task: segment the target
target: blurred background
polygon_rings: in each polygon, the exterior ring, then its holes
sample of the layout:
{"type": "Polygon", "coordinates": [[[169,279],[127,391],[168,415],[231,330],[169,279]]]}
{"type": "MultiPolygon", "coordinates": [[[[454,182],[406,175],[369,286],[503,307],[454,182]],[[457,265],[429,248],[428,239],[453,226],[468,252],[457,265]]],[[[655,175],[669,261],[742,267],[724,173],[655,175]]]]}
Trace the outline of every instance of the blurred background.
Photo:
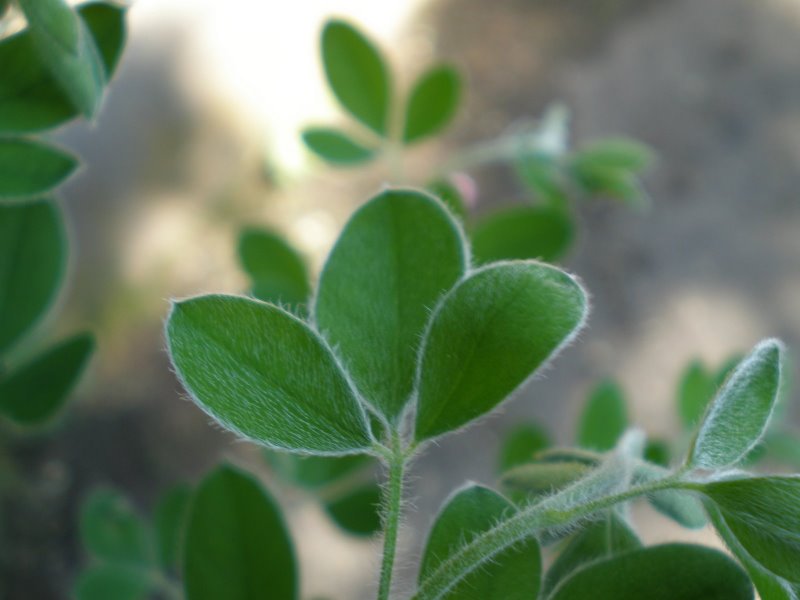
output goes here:
{"type": "MultiPolygon", "coordinates": [[[[262,474],[287,512],[300,555],[304,597],[371,598],[379,564],[378,541],[350,539],[332,526],[312,500],[275,483],[258,450],[217,429],[184,395],[169,369],[161,327],[171,298],[206,292],[244,292],[249,285],[236,260],[237,235],[243,225],[273,225],[306,254],[315,275],[345,219],[389,179],[382,165],[334,171],[302,148],[298,131],[309,123],[332,123],[342,118],[324,84],[317,39],[324,19],[333,15],[353,20],[383,47],[405,86],[435,59],[453,62],[466,76],[465,101],[447,134],[418,147],[409,158],[409,178],[421,177],[458,147],[498,135],[521,120],[539,117],[550,102],[561,100],[573,113],[574,139],[625,134],[655,149],[659,159],[644,180],[652,205],[645,211],[601,201],[578,204],[578,240],[563,265],[581,277],[592,294],[593,313],[581,338],[494,417],[429,449],[411,474],[413,501],[402,540],[401,578],[412,580],[423,537],[442,498],[467,479],[492,484],[499,438],[518,421],[534,419],[548,426],[562,445],[573,442],[575,419],[592,385],[605,375],[618,378],[632,402],[632,420],[654,435],[667,436],[676,430],[675,389],[682,368],[694,356],[715,365],[766,336],[779,336],[796,350],[800,337],[800,0],[455,0],[258,2],[254,0],[137,0],[129,9],[129,40],[100,118],[59,131],[55,138],[83,157],[84,167],[63,189],[73,248],[69,282],[53,324],[58,332],[88,326],[99,336],[99,350],[66,412],[45,432],[12,438],[9,451],[20,481],[5,502],[0,577],[10,598],[63,598],[84,558],[77,536],[79,502],[91,488],[103,484],[122,488],[145,513],[165,486],[178,480],[195,481],[223,456],[262,474]]],[[[473,170],[478,212],[519,199],[524,194],[506,168],[473,170]]],[[[647,511],[645,539],[687,538],[647,511]]],[[[710,542],[713,534],[701,532],[688,535],[710,542]]]]}

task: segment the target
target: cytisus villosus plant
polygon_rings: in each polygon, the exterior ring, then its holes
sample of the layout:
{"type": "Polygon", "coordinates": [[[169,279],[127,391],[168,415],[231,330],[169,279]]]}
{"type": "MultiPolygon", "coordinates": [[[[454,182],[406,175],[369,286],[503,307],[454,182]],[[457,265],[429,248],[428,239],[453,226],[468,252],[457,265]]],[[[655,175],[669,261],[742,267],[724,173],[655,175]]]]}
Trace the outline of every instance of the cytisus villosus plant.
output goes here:
{"type": "MultiPolygon", "coordinates": [[[[406,470],[417,455],[437,437],[459,430],[492,411],[576,336],[587,316],[586,293],[576,279],[556,267],[528,259],[473,266],[462,227],[438,199],[418,190],[388,189],[364,205],[349,221],[325,264],[307,316],[299,316],[279,306],[245,297],[210,295],[175,302],[166,329],[170,354],[177,372],[194,401],[225,428],[274,450],[317,456],[371,455],[384,463],[386,474],[381,502],[383,551],[377,598],[390,597],[406,470]]],[[[421,562],[414,598],[615,598],[753,598],[753,583],[766,600],[798,598],[800,581],[800,477],[754,476],[737,468],[763,437],[780,393],[783,349],[779,342],[768,339],[737,364],[709,404],[683,459],[667,469],[644,458],[645,435],[629,429],[608,452],[567,449],[546,450],[527,461],[524,486],[505,477],[509,498],[486,487],[471,485],[454,492],[434,521],[421,562]],[[627,519],[627,504],[644,497],[682,524],[695,528],[709,518],[739,563],[711,548],[677,543],[643,548],[627,519]],[[543,573],[540,547],[553,547],[559,556],[543,573]]],[[[298,598],[297,569],[289,537],[276,505],[250,477],[225,466],[201,483],[192,503],[184,539],[183,574],[187,598],[298,598]]]]}
{"type": "Polygon", "coordinates": [[[43,350],[33,348],[29,341],[59,294],[69,254],[68,239],[59,203],[52,191],[76,171],[79,160],[63,150],[33,137],[53,130],[81,116],[91,118],[99,111],[106,86],[115,70],[125,42],[125,9],[106,2],[90,2],[74,8],[62,0],[14,0],[0,3],[0,32],[6,23],[20,21],[27,25],[15,34],[0,38],[0,237],[0,415],[23,427],[43,425],[58,412],[83,371],[95,346],[92,334],[83,331],[43,350]]]}

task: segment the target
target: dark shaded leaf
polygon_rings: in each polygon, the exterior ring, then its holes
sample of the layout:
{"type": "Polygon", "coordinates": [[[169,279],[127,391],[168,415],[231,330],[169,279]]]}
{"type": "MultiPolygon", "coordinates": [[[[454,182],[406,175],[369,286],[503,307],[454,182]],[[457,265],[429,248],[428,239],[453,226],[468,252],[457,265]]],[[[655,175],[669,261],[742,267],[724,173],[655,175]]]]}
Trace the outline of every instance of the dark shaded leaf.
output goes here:
{"type": "Polygon", "coordinates": [[[55,204],[47,199],[21,205],[0,205],[0,356],[40,319],[54,298],[62,280],[66,259],[66,241],[61,215],[55,204]]]}
{"type": "Polygon", "coordinates": [[[631,551],[596,562],[574,572],[554,590],[551,600],[641,600],[645,598],[649,600],[750,600],[754,597],[751,582],[739,566],[723,553],[707,547],[685,544],[666,544],[631,551]]]}
{"type": "Polygon", "coordinates": [[[0,374],[0,413],[21,425],[31,426],[40,424],[51,418],[62,406],[68,395],[80,377],[94,349],[94,339],[90,333],[80,334],[60,343],[26,363],[5,374],[0,374]]]}
{"type": "Polygon", "coordinates": [[[238,254],[241,265],[251,278],[253,285],[253,294],[259,299],[277,304],[285,303],[295,308],[306,301],[311,293],[306,266],[302,256],[281,236],[275,232],[264,229],[249,227],[241,232],[238,245],[238,254]]]}
{"type": "Polygon", "coordinates": [[[72,156],[53,146],[28,139],[0,139],[0,202],[24,198],[44,194],[62,183],[74,172],[78,165],[77,160],[72,156]]]}
{"type": "Polygon", "coordinates": [[[298,596],[298,575],[293,546],[280,511],[276,503],[252,477],[230,466],[221,466],[208,475],[199,486],[192,503],[187,527],[184,560],[184,581],[187,600],[264,600],[295,600],[298,596]]]}
{"type": "Polygon", "coordinates": [[[550,439],[544,428],[535,423],[528,423],[517,426],[504,439],[499,458],[498,472],[503,473],[516,466],[531,462],[535,454],[550,445],[550,439]]]}

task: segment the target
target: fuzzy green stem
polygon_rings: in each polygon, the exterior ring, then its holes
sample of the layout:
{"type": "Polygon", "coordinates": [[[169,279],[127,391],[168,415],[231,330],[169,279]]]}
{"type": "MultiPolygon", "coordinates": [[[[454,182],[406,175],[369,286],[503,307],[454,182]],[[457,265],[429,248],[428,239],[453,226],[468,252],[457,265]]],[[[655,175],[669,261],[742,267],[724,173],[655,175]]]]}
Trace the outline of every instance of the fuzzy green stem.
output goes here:
{"type": "Polygon", "coordinates": [[[403,450],[399,434],[392,434],[391,454],[388,458],[388,482],[383,494],[384,534],[383,554],[378,595],[378,600],[386,600],[390,597],[399,526],[401,514],[404,474],[407,458],[403,450]]]}
{"type": "Polygon", "coordinates": [[[421,583],[414,600],[436,600],[442,598],[459,582],[476,569],[494,559],[499,553],[544,529],[569,525],[598,511],[655,491],[676,488],[688,488],[692,486],[671,476],[663,479],[632,487],[622,492],[610,494],[578,504],[569,506],[569,500],[572,490],[568,489],[541,502],[520,510],[517,514],[479,536],[443,562],[432,574],[421,583]],[[563,507],[566,497],[567,507],[563,507]]]}

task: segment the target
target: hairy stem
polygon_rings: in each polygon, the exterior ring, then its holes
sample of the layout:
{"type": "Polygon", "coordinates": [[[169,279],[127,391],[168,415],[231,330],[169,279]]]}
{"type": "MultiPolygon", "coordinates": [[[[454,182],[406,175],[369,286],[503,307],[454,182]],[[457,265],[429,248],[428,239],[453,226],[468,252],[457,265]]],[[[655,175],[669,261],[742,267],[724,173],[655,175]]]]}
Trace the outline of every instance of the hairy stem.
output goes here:
{"type": "Polygon", "coordinates": [[[384,539],[383,554],[378,595],[378,600],[387,600],[390,596],[394,564],[401,513],[404,473],[407,458],[403,450],[399,435],[392,433],[391,454],[387,459],[389,472],[387,485],[384,491],[382,503],[384,518],[384,539]]]}
{"type": "Polygon", "coordinates": [[[680,487],[687,488],[692,487],[671,476],[663,479],[631,487],[624,491],[606,495],[574,504],[572,500],[576,488],[571,488],[521,510],[513,516],[477,537],[447,559],[427,578],[421,584],[413,600],[435,600],[441,598],[465,577],[481,566],[491,561],[501,552],[544,529],[569,525],[598,511],[651,492],[680,487]]]}

